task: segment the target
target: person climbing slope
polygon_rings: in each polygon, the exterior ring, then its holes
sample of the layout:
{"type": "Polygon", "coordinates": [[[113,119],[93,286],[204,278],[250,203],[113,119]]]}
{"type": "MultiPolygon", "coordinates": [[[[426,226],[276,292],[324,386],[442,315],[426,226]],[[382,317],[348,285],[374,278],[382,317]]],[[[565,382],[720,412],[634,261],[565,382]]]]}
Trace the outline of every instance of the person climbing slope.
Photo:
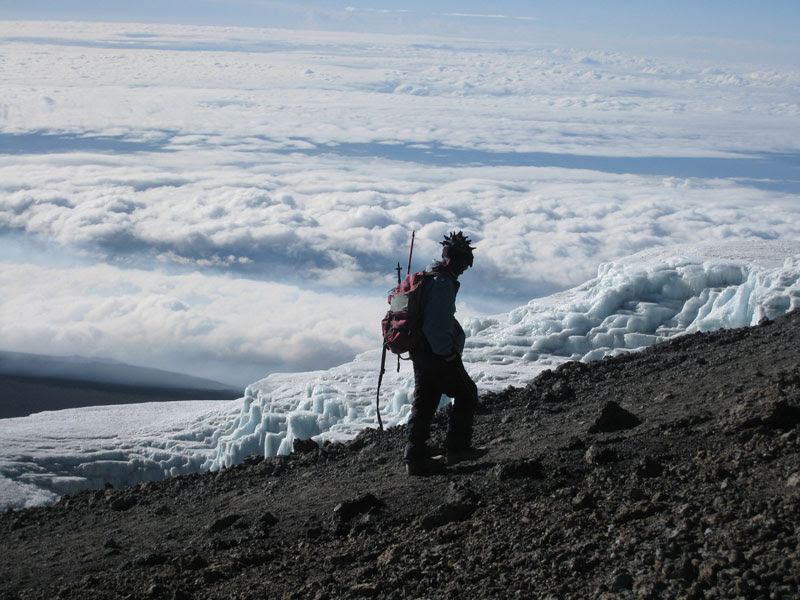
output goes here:
{"type": "Polygon", "coordinates": [[[461,232],[452,232],[442,240],[442,257],[426,270],[430,273],[422,291],[422,307],[423,315],[422,338],[409,353],[413,364],[415,388],[412,408],[407,427],[407,443],[403,454],[408,475],[427,475],[449,464],[476,457],[484,452],[471,447],[474,413],[478,398],[476,385],[465,370],[461,357],[465,341],[465,333],[455,317],[456,307],[455,303],[460,284],[458,279],[473,263],[473,248],[470,240],[461,232]],[[431,423],[443,393],[454,400],[449,416],[445,444],[446,456],[431,456],[427,443],[430,436],[431,423]]]}

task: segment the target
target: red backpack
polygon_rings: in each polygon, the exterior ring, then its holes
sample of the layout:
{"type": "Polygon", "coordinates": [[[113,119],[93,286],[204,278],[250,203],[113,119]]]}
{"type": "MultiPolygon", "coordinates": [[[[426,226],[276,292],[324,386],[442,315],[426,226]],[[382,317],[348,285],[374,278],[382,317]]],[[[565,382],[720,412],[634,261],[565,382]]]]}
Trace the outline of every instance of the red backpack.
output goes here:
{"type": "Polygon", "coordinates": [[[384,346],[397,355],[410,351],[418,342],[422,336],[423,317],[422,312],[422,294],[425,281],[433,275],[423,270],[406,276],[403,282],[393,289],[388,296],[389,309],[382,321],[382,327],[384,346]]]}

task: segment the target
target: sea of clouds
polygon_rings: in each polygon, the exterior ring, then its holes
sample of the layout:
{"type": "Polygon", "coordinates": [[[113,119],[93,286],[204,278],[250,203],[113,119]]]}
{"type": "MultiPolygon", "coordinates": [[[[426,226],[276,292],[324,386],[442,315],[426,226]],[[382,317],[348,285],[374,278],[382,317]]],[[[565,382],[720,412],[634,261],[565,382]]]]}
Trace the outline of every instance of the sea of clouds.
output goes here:
{"type": "Polygon", "coordinates": [[[244,385],[273,372],[326,369],[380,344],[378,325],[398,260],[405,266],[411,230],[416,230],[415,269],[435,258],[443,233],[463,228],[477,243],[475,268],[466,274],[458,310],[466,317],[505,312],[531,299],[575,286],[596,276],[598,265],[646,249],[701,240],[791,240],[800,238],[800,154],[798,150],[800,69],[786,65],[677,59],[599,49],[562,48],[551,44],[226,27],[50,22],[0,22],[0,291],[0,346],[5,350],[49,354],[81,354],[170,369],[244,385]]]}

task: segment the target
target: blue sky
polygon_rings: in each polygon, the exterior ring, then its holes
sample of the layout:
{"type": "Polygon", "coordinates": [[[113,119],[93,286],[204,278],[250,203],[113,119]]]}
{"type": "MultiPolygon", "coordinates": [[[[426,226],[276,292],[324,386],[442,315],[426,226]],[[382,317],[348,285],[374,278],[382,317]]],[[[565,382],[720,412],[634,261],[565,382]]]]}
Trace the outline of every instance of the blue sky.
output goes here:
{"type": "Polygon", "coordinates": [[[701,2],[678,0],[667,3],[621,0],[606,2],[575,0],[555,2],[501,0],[497,2],[388,2],[377,0],[303,0],[297,3],[273,0],[94,0],[0,0],[0,20],[63,20],[269,27],[273,28],[399,34],[411,33],[441,36],[526,41],[542,44],[641,53],[653,55],[795,65],[800,48],[797,29],[800,24],[800,3],[789,0],[776,0],[764,2],[709,0],[701,2]]]}
{"type": "Polygon", "coordinates": [[[668,35],[718,37],[797,45],[797,27],[800,22],[800,2],[779,0],[763,2],[710,0],[698,2],[680,0],[664,3],[623,0],[604,2],[581,0],[554,2],[501,1],[497,2],[400,2],[329,0],[286,2],[267,0],[124,0],[2,0],[0,6],[2,19],[113,20],[194,24],[251,25],[272,27],[353,30],[359,29],[404,32],[412,31],[454,33],[460,30],[482,27],[488,32],[511,28],[516,30],[561,29],[619,35],[668,35]]]}

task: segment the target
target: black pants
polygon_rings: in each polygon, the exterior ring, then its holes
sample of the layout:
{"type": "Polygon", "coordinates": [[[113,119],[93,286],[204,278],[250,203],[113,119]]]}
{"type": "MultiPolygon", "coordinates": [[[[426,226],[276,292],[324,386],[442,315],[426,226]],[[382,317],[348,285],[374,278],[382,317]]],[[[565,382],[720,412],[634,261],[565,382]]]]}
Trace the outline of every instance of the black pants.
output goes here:
{"type": "Polygon", "coordinates": [[[471,443],[474,414],[478,398],[477,387],[466,371],[460,357],[447,361],[426,348],[416,349],[411,354],[414,370],[415,389],[411,413],[407,426],[407,442],[404,454],[404,461],[411,462],[423,460],[428,456],[427,441],[430,436],[430,426],[443,393],[454,399],[449,416],[447,434],[445,444],[447,449],[460,450],[469,448],[471,443]]]}

